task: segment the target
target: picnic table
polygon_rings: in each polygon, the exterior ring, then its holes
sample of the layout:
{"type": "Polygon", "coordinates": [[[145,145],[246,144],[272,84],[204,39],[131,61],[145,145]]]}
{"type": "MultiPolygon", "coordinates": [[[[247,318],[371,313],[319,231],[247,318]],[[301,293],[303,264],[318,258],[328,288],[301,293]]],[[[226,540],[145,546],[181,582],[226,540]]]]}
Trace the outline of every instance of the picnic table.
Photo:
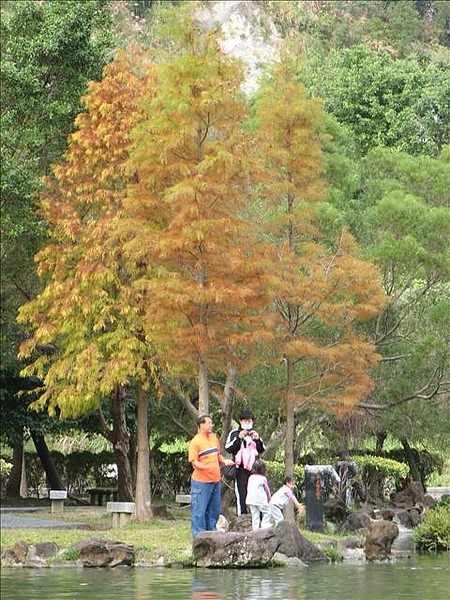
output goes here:
{"type": "Polygon", "coordinates": [[[105,504],[112,499],[113,501],[117,500],[118,493],[118,489],[115,487],[97,487],[95,488],[91,488],[86,490],[90,497],[90,504],[92,505],[103,506],[105,500],[105,504]]]}

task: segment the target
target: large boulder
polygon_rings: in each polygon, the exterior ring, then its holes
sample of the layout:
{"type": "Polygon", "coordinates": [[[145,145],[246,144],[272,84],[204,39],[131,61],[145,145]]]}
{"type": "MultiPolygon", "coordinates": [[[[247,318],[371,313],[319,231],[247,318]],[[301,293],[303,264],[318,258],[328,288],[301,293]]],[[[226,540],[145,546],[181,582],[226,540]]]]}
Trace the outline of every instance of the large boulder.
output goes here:
{"type": "Polygon", "coordinates": [[[22,565],[26,562],[29,548],[28,542],[21,540],[13,544],[12,546],[8,547],[2,555],[2,566],[9,566],[22,565]]]}
{"type": "Polygon", "coordinates": [[[367,560],[376,560],[389,558],[393,542],[397,537],[399,533],[398,525],[390,521],[378,520],[371,523],[366,537],[364,549],[365,555],[367,560]]]}
{"type": "Polygon", "coordinates": [[[357,511],[357,512],[350,514],[347,518],[342,527],[343,532],[352,532],[361,530],[365,530],[369,528],[372,522],[371,518],[366,512],[362,511],[357,511]]]}
{"type": "Polygon", "coordinates": [[[251,514],[243,514],[231,519],[230,524],[229,530],[236,532],[250,532],[253,530],[252,527],[251,514]]]}
{"type": "Polygon", "coordinates": [[[275,530],[279,541],[277,552],[289,557],[296,557],[305,562],[318,561],[328,561],[329,559],[325,553],[300,534],[295,524],[288,521],[283,521],[277,525],[275,530]]]}
{"type": "Polygon", "coordinates": [[[383,520],[389,521],[393,521],[396,515],[396,511],[392,508],[383,508],[380,513],[383,520]]]}
{"type": "Polygon", "coordinates": [[[12,546],[8,548],[2,556],[2,566],[21,566],[37,568],[47,566],[47,560],[55,557],[59,550],[58,545],[51,541],[45,542],[41,542],[36,544],[30,545],[23,541],[19,541],[12,546]]]}
{"type": "Polygon", "coordinates": [[[56,555],[59,549],[58,545],[51,541],[43,542],[32,545],[29,548],[28,556],[33,559],[36,558],[43,559],[47,559],[52,557],[56,555]]]}
{"type": "Polygon", "coordinates": [[[193,545],[193,553],[198,567],[256,567],[268,565],[273,558],[275,553],[279,556],[290,559],[298,559],[304,562],[321,561],[328,561],[326,554],[300,534],[295,524],[288,521],[283,521],[274,528],[261,529],[254,531],[232,531],[227,533],[217,532],[202,532],[195,537],[193,545]]]}
{"type": "Polygon", "coordinates": [[[408,513],[410,521],[411,527],[413,528],[419,525],[421,518],[422,511],[417,508],[413,507],[415,508],[408,509],[407,513],[408,513]]]}
{"type": "Polygon", "coordinates": [[[339,522],[343,521],[346,517],[347,513],[347,509],[345,503],[339,498],[330,498],[323,503],[323,512],[326,518],[339,522]]]}
{"type": "Polygon", "coordinates": [[[78,542],[71,547],[78,552],[80,560],[85,567],[103,567],[105,566],[114,567],[118,565],[130,565],[134,564],[134,555],[133,546],[119,541],[106,540],[100,537],[96,537],[78,542]]]}
{"type": "Polygon", "coordinates": [[[36,567],[42,567],[46,566],[48,559],[55,557],[59,550],[58,545],[53,542],[49,541],[30,545],[28,553],[28,560],[25,566],[36,567]]]}
{"type": "Polygon", "coordinates": [[[404,508],[408,509],[418,505],[423,507],[425,504],[425,495],[423,487],[421,483],[417,481],[413,481],[406,489],[396,493],[391,494],[391,502],[395,507],[400,508],[404,508]]]}
{"type": "Polygon", "coordinates": [[[280,542],[273,528],[268,528],[250,532],[221,532],[205,531],[200,533],[194,538],[193,551],[197,566],[202,567],[258,567],[268,565],[277,549],[280,542]]]}

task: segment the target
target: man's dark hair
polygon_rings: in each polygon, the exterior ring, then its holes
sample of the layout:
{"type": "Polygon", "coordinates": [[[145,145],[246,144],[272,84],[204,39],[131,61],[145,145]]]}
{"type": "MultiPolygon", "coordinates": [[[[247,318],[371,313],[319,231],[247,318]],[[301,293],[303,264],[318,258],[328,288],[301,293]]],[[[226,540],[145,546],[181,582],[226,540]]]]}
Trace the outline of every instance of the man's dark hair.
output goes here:
{"type": "Polygon", "coordinates": [[[242,410],[239,416],[239,420],[250,419],[254,419],[254,415],[253,415],[252,411],[248,410],[242,410]]]}
{"type": "Polygon", "coordinates": [[[286,476],[284,480],[284,484],[291,483],[289,482],[295,481],[293,476],[289,475],[290,476],[286,476]]]}
{"type": "Polygon", "coordinates": [[[197,426],[198,426],[203,423],[205,423],[207,418],[211,419],[211,416],[208,414],[204,414],[206,415],[202,415],[197,418],[197,426]]]}

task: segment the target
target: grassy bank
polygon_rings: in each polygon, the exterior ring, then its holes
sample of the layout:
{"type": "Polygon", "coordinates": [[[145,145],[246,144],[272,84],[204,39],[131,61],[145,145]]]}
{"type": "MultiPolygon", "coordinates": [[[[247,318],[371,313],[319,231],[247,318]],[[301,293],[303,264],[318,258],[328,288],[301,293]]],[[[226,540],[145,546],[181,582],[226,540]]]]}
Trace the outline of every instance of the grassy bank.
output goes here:
{"type": "MultiPolygon", "coordinates": [[[[1,547],[2,553],[13,544],[22,540],[29,544],[34,544],[46,541],[51,541],[55,543],[62,549],[66,549],[78,541],[92,537],[100,537],[132,544],[135,550],[135,559],[137,563],[161,564],[162,562],[167,565],[179,564],[189,566],[193,564],[192,547],[192,539],[190,529],[190,516],[189,509],[174,508],[169,510],[175,520],[167,520],[157,519],[144,523],[129,524],[118,529],[111,529],[111,514],[107,513],[105,508],[99,507],[66,507],[63,513],[52,515],[49,507],[44,507],[35,512],[15,512],[14,515],[24,519],[31,518],[62,520],[71,523],[82,523],[86,527],[74,529],[57,529],[49,527],[15,529],[3,528],[1,534],[1,547]]],[[[73,553],[68,552],[67,557],[73,558],[73,553]]]]}
{"type": "MultiPolygon", "coordinates": [[[[12,513],[24,519],[31,518],[62,520],[73,524],[78,523],[84,524],[84,528],[68,529],[43,528],[3,529],[1,533],[1,547],[2,553],[16,542],[23,541],[30,545],[42,542],[52,541],[62,549],[67,549],[78,541],[93,537],[101,537],[105,539],[121,541],[133,545],[135,552],[135,560],[137,564],[191,567],[195,564],[192,552],[192,538],[190,528],[190,508],[168,507],[173,520],[154,519],[150,522],[129,524],[116,529],[111,528],[111,515],[102,507],[66,507],[63,513],[52,516],[50,506],[41,507],[34,512],[18,512],[12,513]]],[[[302,529],[300,532],[316,544],[325,537],[302,529]]],[[[73,552],[69,551],[61,554],[59,560],[74,560],[73,552]]],[[[332,536],[326,536],[328,540],[332,536]]]]}

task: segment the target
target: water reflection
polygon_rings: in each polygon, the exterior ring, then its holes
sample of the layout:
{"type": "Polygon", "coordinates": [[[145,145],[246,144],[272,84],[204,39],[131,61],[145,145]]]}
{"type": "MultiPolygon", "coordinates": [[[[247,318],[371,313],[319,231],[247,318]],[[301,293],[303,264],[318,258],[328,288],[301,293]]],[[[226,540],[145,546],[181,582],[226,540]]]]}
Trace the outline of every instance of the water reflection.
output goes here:
{"type": "Polygon", "coordinates": [[[279,568],[277,569],[221,570],[197,570],[193,586],[192,600],[197,600],[207,598],[218,600],[239,600],[246,599],[250,600],[279,599],[287,599],[294,598],[299,600],[306,599],[306,590],[305,583],[299,575],[300,569],[294,570],[279,568]]]}
{"type": "Polygon", "coordinates": [[[449,555],[417,557],[380,564],[363,563],[357,564],[313,565],[307,568],[241,569],[231,570],[142,568],[88,569],[63,568],[34,570],[26,569],[1,569],[1,600],[107,600],[275,600],[334,600],[338,599],[379,600],[390,598],[397,600],[410,600],[415,597],[424,600],[449,600],[450,559],[449,555]]]}
{"type": "Polygon", "coordinates": [[[217,590],[210,585],[200,580],[194,580],[192,590],[192,600],[222,600],[222,599],[217,590]]]}

